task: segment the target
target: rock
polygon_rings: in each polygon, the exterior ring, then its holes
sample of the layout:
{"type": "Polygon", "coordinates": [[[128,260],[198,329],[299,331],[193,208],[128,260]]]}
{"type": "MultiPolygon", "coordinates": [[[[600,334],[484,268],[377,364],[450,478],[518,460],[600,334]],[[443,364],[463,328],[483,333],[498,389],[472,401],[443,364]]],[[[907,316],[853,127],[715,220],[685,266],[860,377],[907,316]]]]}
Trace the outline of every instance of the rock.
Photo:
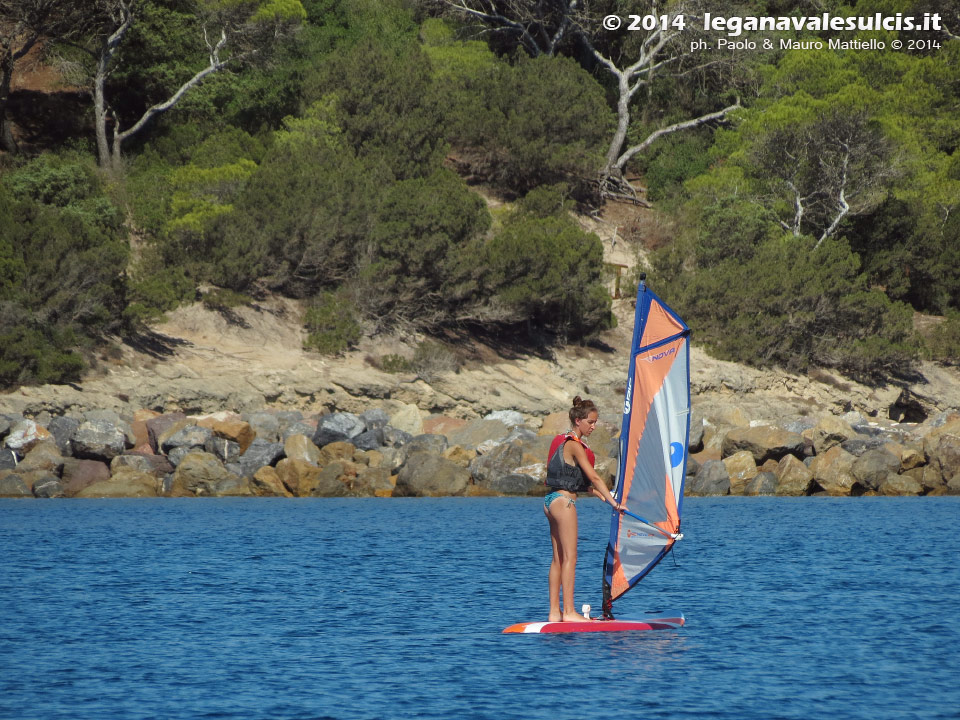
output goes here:
{"type": "Polygon", "coordinates": [[[14,423],[25,418],[13,419],[11,416],[0,414],[0,441],[7,437],[14,423]]]}
{"type": "Polygon", "coordinates": [[[686,477],[694,476],[698,473],[701,466],[700,462],[695,458],[691,456],[688,456],[685,471],[686,477]]]}
{"type": "Polygon", "coordinates": [[[319,464],[320,450],[310,439],[303,435],[292,435],[284,442],[284,453],[287,458],[293,460],[298,460],[316,466],[319,464]]]}
{"type": "Polygon", "coordinates": [[[947,483],[944,479],[940,470],[939,466],[930,464],[923,466],[922,478],[919,481],[925,492],[930,493],[946,487],[947,483]]]}
{"type": "Polygon", "coordinates": [[[11,470],[16,468],[20,459],[16,452],[10,449],[2,448],[0,451],[0,471],[7,470],[11,470]]]}
{"type": "Polygon", "coordinates": [[[914,495],[918,495],[923,492],[923,488],[921,484],[909,476],[905,475],[890,475],[879,485],[879,490],[880,494],[889,496],[914,495]]]}
{"type": "Polygon", "coordinates": [[[265,466],[256,471],[251,480],[251,485],[254,496],[270,496],[293,497],[293,493],[284,485],[277,472],[276,468],[269,466],[265,466]]]}
{"type": "Polygon", "coordinates": [[[389,425],[410,434],[412,436],[423,434],[423,420],[420,412],[416,405],[405,404],[390,416],[389,425]]]}
{"type": "Polygon", "coordinates": [[[112,475],[109,480],[95,482],[78,492],[76,497],[87,498],[113,497],[117,498],[140,497],[153,497],[157,496],[158,481],[153,475],[139,471],[131,467],[122,467],[119,472],[112,475]]]}
{"type": "Polygon", "coordinates": [[[446,436],[450,445],[459,445],[464,448],[475,449],[486,441],[501,441],[507,437],[510,431],[500,420],[473,420],[462,428],[453,432],[446,436]]]}
{"type": "Polygon", "coordinates": [[[704,445],[704,426],[702,417],[695,416],[691,419],[688,442],[688,449],[690,453],[702,451],[704,445]]]}
{"type": "Polygon", "coordinates": [[[437,434],[422,434],[413,438],[401,448],[401,456],[400,460],[402,466],[412,454],[420,453],[424,452],[439,456],[448,448],[448,441],[446,436],[437,434]]]}
{"type": "Polygon", "coordinates": [[[391,497],[395,487],[397,476],[391,475],[388,469],[384,467],[363,467],[358,473],[350,488],[352,493],[360,496],[391,497]]]}
{"type": "Polygon", "coordinates": [[[459,418],[455,418],[442,415],[431,415],[423,420],[423,433],[432,434],[442,434],[446,436],[461,429],[467,425],[469,421],[459,418]]]}
{"type": "Polygon", "coordinates": [[[38,444],[46,440],[53,440],[52,434],[33,420],[25,419],[13,424],[5,440],[5,445],[7,449],[15,451],[23,457],[38,444]]]}
{"type": "Polygon", "coordinates": [[[110,474],[117,474],[123,468],[130,468],[150,474],[159,479],[166,475],[175,472],[175,467],[168,458],[162,455],[151,455],[136,453],[130,453],[115,457],[110,463],[110,474]]]}
{"type": "Polygon", "coordinates": [[[744,489],[744,495],[752,496],[763,495],[775,495],[777,484],[777,480],[776,473],[765,471],[760,472],[747,483],[744,489]]]}
{"type": "Polygon", "coordinates": [[[212,494],[217,497],[250,497],[255,495],[250,479],[231,474],[228,474],[228,476],[218,481],[215,485],[212,494]]]}
{"type": "Polygon", "coordinates": [[[901,467],[904,471],[919,467],[926,464],[927,460],[923,450],[922,445],[911,444],[901,445],[896,448],[899,452],[894,452],[900,459],[901,467]]]}
{"type": "Polygon", "coordinates": [[[758,473],[754,458],[754,454],[747,450],[743,450],[727,457],[722,461],[728,471],[730,486],[730,494],[737,495],[742,495],[748,482],[754,478],[758,473]]]}
{"type": "Polygon", "coordinates": [[[164,439],[161,445],[161,449],[169,455],[174,449],[199,449],[204,448],[206,444],[213,436],[213,431],[208,428],[195,425],[186,425],[164,439]]]}
{"type": "Polygon", "coordinates": [[[500,495],[543,495],[545,487],[542,482],[529,475],[521,473],[511,473],[496,477],[484,484],[485,488],[492,493],[500,495]]]}
{"type": "Polygon", "coordinates": [[[381,408],[373,408],[367,410],[360,414],[360,417],[363,422],[366,431],[378,430],[382,430],[390,423],[390,416],[381,408]]]}
{"type": "Polygon", "coordinates": [[[108,462],[123,452],[126,447],[127,439],[126,434],[116,426],[105,420],[88,421],[80,424],[71,437],[70,441],[74,456],[78,458],[97,460],[108,462]]]}
{"type": "Polygon", "coordinates": [[[489,452],[477,457],[469,464],[468,469],[473,480],[476,484],[493,489],[494,485],[502,478],[515,473],[516,468],[523,464],[523,456],[521,443],[515,442],[501,444],[489,452]]]}
{"type": "Polygon", "coordinates": [[[65,489],[62,480],[58,477],[46,471],[38,471],[38,475],[32,484],[32,490],[35,497],[40,498],[58,498],[65,497],[65,489]]]}
{"type": "Polygon", "coordinates": [[[313,443],[320,448],[331,443],[351,440],[364,432],[365,428],[363,420],[355,414],[342,412],[320,417],[318,421],[316,432],[313,438],[313,443]]]}
{"type": "Polygon", "coordinates": [[[260,410],[242,415],[241,418],[249,424],[258,439],[274,443],[279,441],[280,437],[280,421],[274,413],[268,411],[260,410]]]}
{"type": "Polygon", "coordinates": [[[413,435],[405,431],[388,426],[383,429],[384,437],[384,447],[397,448],[401,448],[413,438],[413,435]]]}
{"type": "Polygon", "coordinates": [[[240,457],[239,462],[243,470],[243,476],[251,477],[262,467],[276,464],[279,459],[283,457],[284,449],[283,445],[269,442],[258,437],[240,457]]]}
{"type": "Polygon", "coordinates": [[[309,438],[313,437],[316,431],[316,424],[311,424],[305,421],[298,421],[282,428],[281,439],[285,443],[288,438],[294,435],[303,435],[309,438]]]}
{"type": "Polygon", "coordinates": [[[960,421],[949,422],[930,433],[923,440],[924,451],[929,458],[930,464],[935,464],[940,470],[942,476],[948,485],[952,479],[960,474],[960,421]]]}
{"type": "Polygon", "coordinates": [[[50,440],[35,445],[20,462],[17,468],[18,472],[26,472],[38,470],[43,470],[60,477],[64,463],[64,459],[52,438],[50,440]]]}
{"type": "Polygon", "coordinates": [[[865,488],[861,485],[855,491],[858,481],[851,471],[856,458],[845,450],[839,445],[834,445],[823,454],[819,454],[811,461],[809,469],[818,485],[828,494],[834,496],[848,496],[852,494],[861,494],[865,488]]]}
{"type": "Polygon", "coordinates": [[[74,497],[86,488],[95,483],[108,481],[111,476],[111,468],[101,461],[70,458],[64,460],[61,477],[64,487],[64,494],[68,497],[74,497]]]}
{"type": "Polygon", "coordinates": [[[0,470],[0,497],[7,498],[26,498],[33,497],[32,493],[25,483],[20,475],[10,470],[0,470]]]}
{"type": "Polygon", "coordinates": [[[425,452],[418,452],[408,457],[397,478],[393,495],[427,497],[463,495],[470,483],[470,473],[448,459],[425,452]]]}
{"type": "Polygon", "coordinates": [[[48,431],[52,434],[56,444],[62,454],[70,456],[72,452],[70,439],[80,424],[79,420],[75,418],[63,416],[58,416],[51,419],[47,426],[48,431]]]}
{"type": "Polygon", "coordinates": [[[570,429],[570,423],[568,411],[548,414],[544,419],[537,434],[553,437],[570,429]]]}
{"type": "Polygon", "coordinates": [[[814,484],[813,474],[806,464],[790,454],[782,458],[778,464],[776,475],[777,483],[775,494],[779,496],[803,496],[810,493],[814,484]]]}
{"type": "Polygon", "coordinates": [[[241,446],[235,441],[213,435],[206,441],[203,447],[205,451],[214,455],[224,463],[229,464],[238,462],[241,452],[241,446]]]}
{"type": "Polygon", "coordinates": [[[348,494],[346,485],[340,479],[350,461],[336,461],[328,463],[322,468],[307,463],[300,460],[293,460],[286,458],[278,463],[276,469],[277,474],[283,484],[293,495],[303,497],[311,496],[330,497],[342,497],[348,494]]]}
{"type": "Polygon", "coordinates": [[[881,484],[891,475],[896,475],[900,469],[901,463],[900,459],[886,448],[868,450],[853,463],[851,471],[856,480],[867,490],[875,491],[879,489],[881,484]]]}
{"type": "Polygon", "coordinates": [[[351,443],[343,441],[329,444],[320,450],[318,465],[322,467],[334,462],[353,462],[355,457],[359,451],[351,443]]]}
{"type": "Polygon", "coordinates": [[[352,443],[356,447],[363,450],[374,450],[378,448],[383,447],[386,443],[384,431],[382,428],[376,428],[364,432],[352,439],[352,443]]]}
{"type": "Polygon", "coordinates": [[[204,451],[193,451],[183,457],[174,474],[171,495],[177,497],[186,497],[203,495],[214,496],[218,493],[218,484],[222,481],[235,477],[226,469],[216,456],[204,451]]]}
{"type": "Polygon", "coordinates": [[[770,426],[758,426],[734,428],[727,433],[722,444],[722,456],[729,456],[741,451],[746,451],[750,452],[756,464],[761,464],[770,459],[778,461],[787,454],[801,455],[803,451],[804,441],[801,435],[770,426]]]}
{"type": "Polygon", "coordinates": [[[501,422],[509,428],[523,425],[525,421],[522,414],[513,410],[498,410],[487,414],[484,418],[486,420],[497,420],[501,422]]]}
{"type": "Polygon", "coordinates": [[[878,449],[885,445],[885,440],[880,437],[863,437],[857,436],[844,441],[840,445],[845,451],[858,458],[869,451],[878,449]]]}
{"type": "Polygon", "coordinates": [[[459,466],[464,468],[468,468],[470,463],[477,455],[475,451],[465,449],[458,445],[446,449],[443,453],[443,457],[453,462],[459,466]]]}
{"type": "Polygon", "coordinates": [[[831,448],[855,436],[855,432],[847,422],[833,416],[826,416],[820,420],[813,429],[813,442],[817,455],[822,454],[831,448]]]}
{"type": "Polygon", "coordinates": [[[240,455],[244,454],[257,437],[255,431],[249,423],[241,420],[226,420],[215,423],[212,428],[214,436],[237,443],[240,449],[240,455]]]}
{"type": "Polygon", "coordinates": [[[150,445],[154,452],[159,452],[162,437],[168,433],[174,427],[181,424],[185,425],[188,422],[185,413],[169,413],[145,420],[150,445]]]}
{"type": "Polygon", "coordinates": [[[698,473],[687,486],[690,495],[701,496],[729,495],[731,487],[730,478],[725,464],[719,460],[709,460],[704,462],[698,473]]]}

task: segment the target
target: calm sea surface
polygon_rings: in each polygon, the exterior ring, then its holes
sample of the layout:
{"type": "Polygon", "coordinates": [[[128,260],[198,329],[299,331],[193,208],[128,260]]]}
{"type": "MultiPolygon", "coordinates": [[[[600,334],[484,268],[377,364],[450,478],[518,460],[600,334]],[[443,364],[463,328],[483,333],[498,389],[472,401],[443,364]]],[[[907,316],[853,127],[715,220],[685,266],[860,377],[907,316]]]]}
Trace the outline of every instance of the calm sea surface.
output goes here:
{"type": "MultiPolygon", "coordinates": [[[[960,718],[960,498],[748,498],[686,499],[684,504],[684,541],[648,578],[618,603],[620,617],[658,609],[684,611],[688,624],[679,631],[568,636],[503,636],[499,631],[516,621],[545,619],[549,538],[537,499],[289,499],[0,501],[0,718],[521,718],[528,720],[617,716],[636,718],[960,718]]],[[[580,501],[580,557],[577,600],[599,607],[600,567],[608,529],[608,512],[597,500],[580,501]]]]}

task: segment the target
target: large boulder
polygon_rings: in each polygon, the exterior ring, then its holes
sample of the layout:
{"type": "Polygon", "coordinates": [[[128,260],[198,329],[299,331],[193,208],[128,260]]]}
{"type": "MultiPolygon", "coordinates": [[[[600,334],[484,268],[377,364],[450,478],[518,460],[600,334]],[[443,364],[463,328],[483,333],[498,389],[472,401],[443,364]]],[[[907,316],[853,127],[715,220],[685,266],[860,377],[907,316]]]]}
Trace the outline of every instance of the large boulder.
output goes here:
{"type": "Polygon", "coordinates": [[[960,419],[945,424],[929,433],[923,440],[924,451],[929,458],[930,464],[938,467],[946,485],[960,474],[960,419]]]}
{"type": "Polygon", "coordinates": [[[213,436],[213,432],[211,429],[197,425],[185,425],[170,436],[165,438],[161,445],[161,450],[169,455],[174,449],[202,449],[213,436]]]}
{"type": "Polygon", "coordinates": [[[152,474],[139,471],[131,467],[123,467],[108,480],[95,482],[79,491],[76,496],[80,498],[122,498],[145,497],[156,497],[158,493],[158,480],[152,474]]]}
{"type": "Polygon", "coordinates": [[[259,469],[250,480],[253,494],[259,496],[270,496],[293,497],[293,493],[283,484],[275,467],[270,466],[266,466],[259,469]]]}
{"type": "Polygon", "coordinates": [[[879,485],[879,490],[880,494],[885,495],[899,496],[904,495],[917,495],[922,494],[923,490],[922,484],[908,475],[890,475],[879,485]]]}
{"type": "Polygon", "coordinates": [[[246,452],[257,436],[250,424],[239,419],[228,419],[213,423],[211,428],[216,437],[234,442],[239,446],[241,455],[246,452]]]}
{"type": "Polygon", "coordinates": [[[111,468],[105,463],[101,461],[70,458],[64,460],[61,477],[64,485],[64,494],[68,497],[75,497],[83,490],[97,482],[107,482],[111,476],[111,468]]]}
{"type": "Polygon", "coordinates": [[[373,408],[367,410],[360,414],[360,417],[363,422],[366,431],[375,430],[382,430],[390,423],[390,416],[381,408],[373,408]]]}
{"type": "Polygon", "coordinates": [[[865,452],[853,462],[851,469],[852,474],[864,489],[870,491],[876,491],[892,475],[897,475],[901,465],[900,459],[890,451],[884,448],[877,448],[865,452]]]}
{"type": "Polygon", "coordinates": [[[47,429],[52,435],[57,446],[62,454],[67,456],[72,455],[72,451],[70,438],[82,422],[76,418],[65,416],[58,416],[51,419],[47,425],[47,429]]]}
{"type": "Polygon", "coordinates": [[[719,460],[707,460],[702,465],[696,476],[686,484],[687,494],[695,496],[724,496],[730,494],[731,487],[730,476],[725,464],[719,460]]]}
{"type": "Polygon", "coordinates": [[[279,419],[275,413],[265,410],[258,410],[243,415],[242,419],[250,425],[257,438],[263,440],[270,442],[279,442],[281,431],[281,424],[279,419]]]}
{"type": "Polygon", "coordinates": [[[41,442],[54,440],[52,434],[46,429],[33,420],[23,419],[13,424],[4,441],[6,448],[15,451],[21,456],[25,455],[41,442]]]}
{"type": "Polygon", "coordinates": [[[443,454],[449,447],[449,443],[446,436],[438,434],[421,434],[413,438],[400,449],[399,457],[398,459],[401,467],[411,455],[419,453],[427,453],[439,456],[443,454]]]}
{"type": "Polygon", "coordinates": [[[756,464],[761,465],[768,460],[778,461],[787,454],[802,455],[804,447],[804,440],[802,436],[773,426],[737,427],[727,433],[722,444],[722,455],[726,457],[744,451],[750,452],[756,464]]]}
{"type": "Polygon", "coordinates": [[[65,460],[55,443],[52,439],[34,446],[19,463],[17,469],[20,473],[38,470],[44,470],[57,476],[61,475],[65,460]]]}
{"type": "Polygon", "coordinates": [[[146,419],[145,422],[150,446],[155,453],[160,452],[161,442],[168,433],[173,434],[177,428],[189,423],[185,414],[177,412],[178,413],[169,413],[146,419]]]}
{"type": "Polygon", "coordinates": [[[810,493],[815,484],[813,474],[807,465],[792,455],[786,455],[779,461],[776,471],[777,482],[775,494],[779,496],[804,496],[810,493]]]}
{"type": "Polygon", "coordinates": [[[74,456],[78,458],[96,460],[108,462],[124,451],[127,445],[127,437],[125,432],[107,420],[87,420],[80,424],[71,436],[70,441],[74,456]]]}
{"type": "Polygon", "coordinates": [[[283,457],[284,445],[257,438],[239,458],[239,462],[244,477],[252,477],[260,468],[270,465],[275,465],[283,457]]]}
{"type": "Polygon", "coordinates": [[[317,424],[317,428],[313,438],[313,443],[320,448],[334,442],[350,441],[365,431],[365,423],[360,417],[352,413],[340,412],[320,417],[317,424]]]}
{"type": "Polygon", "coordinates": [[[834,416],[822,417],[812,431],[813,444],[817,454],[822,454],[831,448],[855,437],[856,433],[848,422],[834,416]]]}
{"type": "Polygon", "coordinates": [[[523,453],[521,443],[516,442],[506,443],[497,446],[487,453],[476,457],[470,463],[468,469],[473,480],[478,485],[490,487],[500,479],[514,473],[523,463],[523,453]]]}
{"type": "Polygon", "coordinates": [[[288,437],[284,443],[284,453],[287,458],[301,461],[311,465],[318,465],[320,454],[320,450],[308,437],[299,434],[295,434],[288,437]]]}
{"type": "Polygon", "coordinates": [[[760,472],[747,483],[744,489],[744,495],[752,496],[763,495],[773,495],[776,493],[777,481],[776,473],[765,471],[760,472]]]}
{"type": "Polygon", "coordinates": [[[453,462],[440,456],[425,452],[418,452],[408,457],[397,478],[394,495],[407,496],[448,496],[463,495],[470,483],[470,473],[453,462]]]}
{"type": "Polygon", "coordinates": [[[424,433],[423,420],[422,414],[416,405],[408,404],[404,404],[397,409],[389,418],[389,425],[413,436],[419,435],[424,433]]]}
{"type": "Polygon", "coordinates": [[[0,497],[5,498],[28,498],[33,497],[30,489],[26,484],[20,474],[9,470],[0,470],[0,497]]]}
{"type": "Polygon", "coordinates": [[[747,485],[759,472],[755,462],[754,454],[747,450],[742,450],[724,458],[722,462],[726,466],[730,482],[730,494],[737,495],[743,495],[747,485]]]}
{"type": "Polygon", "coordinates": [[[498,420],[483,420],[472,420],[465,426],[446,435],[450,445],[457,445],[470,449],[476,449],[487,441],[502,441],[509,435],[510,429],[502,422],[498,420]]]}
{"type": "MultiPolygon", "coordinates": [[[[221,482],[229,480],[233,482],[234,475],[228,471],[216,456],[204,451],[195,451],[188,454],[183,458],[175,471],[170,494],[175,497],[214,496],[221,493],[219,486],[221,482]]],[[[234,483],[229,487],[236,487],[234,483]]]]}
{"type": "Polygon", "coordinates": [[[853,474],[853,465],[857,458],[845,450],[839,445],[834,445],[824,453],[814,457],[810,463],[809,469],[818,485],[828,494],[832,496],[848,496],[852,494],[862,494],[866,489],[853,474]]]}

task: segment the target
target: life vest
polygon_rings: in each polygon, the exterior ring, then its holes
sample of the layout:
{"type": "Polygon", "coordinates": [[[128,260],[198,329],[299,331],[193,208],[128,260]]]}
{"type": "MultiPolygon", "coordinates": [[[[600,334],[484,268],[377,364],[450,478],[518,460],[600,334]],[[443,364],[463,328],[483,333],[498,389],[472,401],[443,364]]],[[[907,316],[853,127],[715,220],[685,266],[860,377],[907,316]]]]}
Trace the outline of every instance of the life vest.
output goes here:
{"type": "Polygon", "coordinates": [[[564,459],[563,449],[567,441],[572,440],[581,444],[592,467],[595,463],[595,455],[582,439],[577,437],[575,433],[570,432],[557,435],[552,442],[548,456],[547,471],[545,483],[548,487],[565,490],[571,492],[585,492],[593,485],[584,475],[578,464],[569,465],[564,459]]]}

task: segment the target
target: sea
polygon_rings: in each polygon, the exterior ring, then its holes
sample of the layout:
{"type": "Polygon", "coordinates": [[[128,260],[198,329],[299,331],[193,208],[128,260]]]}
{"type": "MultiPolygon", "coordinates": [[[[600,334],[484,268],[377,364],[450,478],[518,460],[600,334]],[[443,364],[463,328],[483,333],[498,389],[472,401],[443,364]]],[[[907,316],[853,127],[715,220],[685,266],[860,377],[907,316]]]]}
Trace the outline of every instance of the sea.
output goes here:
{"type": "MultiPolygon", "coordinates": [[[[867,719],[960,719],[960,498],[684,498],[682,538],[675,551],[614,606],[618,617],[640,616],[647,611],[682,611],[687,623],[680,630],[569,635],[503,635],[502,629],[515,622],[546,619],[550,542],[541,500],[534,498],[0,500],[0,717],[20,719],[203,718],[254,719],[479,718],[549,720],[594,718],[867,719]]],[[[609,532],[609,510],[596,499],[580,499],[577,601],[599,608],[602,558],[609,532]]]]}

